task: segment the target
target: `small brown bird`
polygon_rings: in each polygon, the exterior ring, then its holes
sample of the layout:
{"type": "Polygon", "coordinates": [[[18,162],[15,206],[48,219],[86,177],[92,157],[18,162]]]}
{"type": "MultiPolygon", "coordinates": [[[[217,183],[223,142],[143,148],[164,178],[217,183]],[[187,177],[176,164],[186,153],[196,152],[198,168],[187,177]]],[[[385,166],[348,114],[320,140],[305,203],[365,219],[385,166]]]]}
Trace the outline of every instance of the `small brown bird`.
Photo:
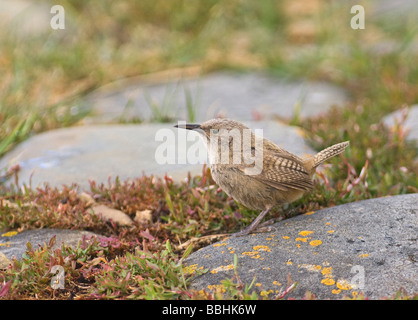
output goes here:
{"type": "Polygon", "coordinates": [[[348,145],[348,141],[337,144],[323,150],[315,155],[301,158],[279,147],[267,139],[258,137],[246,126],[240,122],[228,119],[213,119],[200,124],[192,124],[178,125],[174,127],[197,131],[206,143],[212,176],[216,183],[230,196],[238,202],[251,209],[262,210],[258,217],[245,229],[233,235],[239,236],[246,235],[255,231],[263,218],[274,206],[295,201],[305,193],[313,189],[312,177],[317,167],[327,160],[343,152],[348,145]]]}

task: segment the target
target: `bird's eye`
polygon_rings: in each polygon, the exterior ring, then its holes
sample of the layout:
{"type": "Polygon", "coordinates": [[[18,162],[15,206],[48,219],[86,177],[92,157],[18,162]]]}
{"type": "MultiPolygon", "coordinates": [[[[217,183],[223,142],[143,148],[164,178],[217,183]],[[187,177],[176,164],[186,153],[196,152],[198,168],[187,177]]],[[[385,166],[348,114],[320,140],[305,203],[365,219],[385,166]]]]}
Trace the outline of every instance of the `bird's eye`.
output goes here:
{"type": "Polygon", "coordinates": [[[220,129],[215,128],[210,130],[212,131],[213,134],[218,134],[219,130],[220,129]]]}

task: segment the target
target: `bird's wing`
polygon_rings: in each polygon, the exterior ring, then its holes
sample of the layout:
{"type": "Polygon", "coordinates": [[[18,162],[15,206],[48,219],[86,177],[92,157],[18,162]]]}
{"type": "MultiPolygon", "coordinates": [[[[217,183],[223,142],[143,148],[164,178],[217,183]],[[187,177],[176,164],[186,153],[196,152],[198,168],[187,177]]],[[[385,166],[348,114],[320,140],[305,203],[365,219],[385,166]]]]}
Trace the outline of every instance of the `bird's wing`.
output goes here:
{"type": "MultiPolygon", "coordinates": [[[[251,175],[251,177],[264,183],[278,190],[287,191],[290,189],[294,189],[303,191],[307,191],[313,189],[313,184],[308,172],[303,166],[302,162],[289,154],[282,154],[272,153],[263,154],[263,167],[261,169],[259,174],[251,175]]],[[[250,166],[246,165],[238,167],[244,173],[250,166]]]]}

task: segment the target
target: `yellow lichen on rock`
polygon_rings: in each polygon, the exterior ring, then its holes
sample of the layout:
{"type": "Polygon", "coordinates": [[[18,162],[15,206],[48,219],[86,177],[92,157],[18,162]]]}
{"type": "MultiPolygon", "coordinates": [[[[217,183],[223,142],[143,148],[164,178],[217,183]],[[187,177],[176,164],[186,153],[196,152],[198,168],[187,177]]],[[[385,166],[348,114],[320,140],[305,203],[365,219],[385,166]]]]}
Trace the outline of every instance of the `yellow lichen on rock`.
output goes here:
{"type": "Polygon", "coordinates": [[[332,285],[333,285],[335,284],[335,280],[331,279],[333,278],[328,277],[323,279],[322,278],[321,283],[322,283],[329,286],[332,285]]]}
{"type": "Polygon", "coordinates": [[[194,264],[192,265],[183,267],[183,272],[187,274],[194,274],[196,272],[198,264],[194,264]]]}
{"type": "Polygon", "coordinates": [[[344,279],[339,279],[338,281],[337,279],[337,284],[336,284],[339,289],[344,290],[351,290],[352,288],[351,284],[346,280],[344,279]]]}
{"type": "Polygon", "coordinates": [[[317,246],[321,245],[322,243],[322,241],[320,240],[312,240],[309,244],[314,247],[317,246]]]}
{"type": "Polygon", "coordinates": [[[233,264],[231,264],[224,266],[220,266],[216,268],[211,270],[210,272],[213,274],[217,273],[221,271],[225,271],[230,270],[234,268],[233,264]]]}
{"type": "Polygon", "coordinates": [[[0,236],[5,237],[11,237],[16,235],[17,234],[19,233],[16,231],[10,231],[5,233],[4,233],[0,236]]]}

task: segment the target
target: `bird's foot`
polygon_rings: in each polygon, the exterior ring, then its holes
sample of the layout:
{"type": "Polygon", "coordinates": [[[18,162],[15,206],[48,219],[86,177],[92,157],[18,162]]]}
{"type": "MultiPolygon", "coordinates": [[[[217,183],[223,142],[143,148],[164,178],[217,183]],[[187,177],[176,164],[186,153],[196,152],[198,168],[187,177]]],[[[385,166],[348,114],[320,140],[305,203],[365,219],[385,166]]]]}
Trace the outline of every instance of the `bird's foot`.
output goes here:
{"type": "Polygon", "coordinates": [[[268,207],[260,213],[254,221],[245,229],[237,233],[231,235],[234,236],[242,236],[247,235],[251,233],[260,232],[267,232],[271,231],[271,228],[259,228],[259,225],[262,220],[266,214],[270,211],[271,207],[268,207]]]}

